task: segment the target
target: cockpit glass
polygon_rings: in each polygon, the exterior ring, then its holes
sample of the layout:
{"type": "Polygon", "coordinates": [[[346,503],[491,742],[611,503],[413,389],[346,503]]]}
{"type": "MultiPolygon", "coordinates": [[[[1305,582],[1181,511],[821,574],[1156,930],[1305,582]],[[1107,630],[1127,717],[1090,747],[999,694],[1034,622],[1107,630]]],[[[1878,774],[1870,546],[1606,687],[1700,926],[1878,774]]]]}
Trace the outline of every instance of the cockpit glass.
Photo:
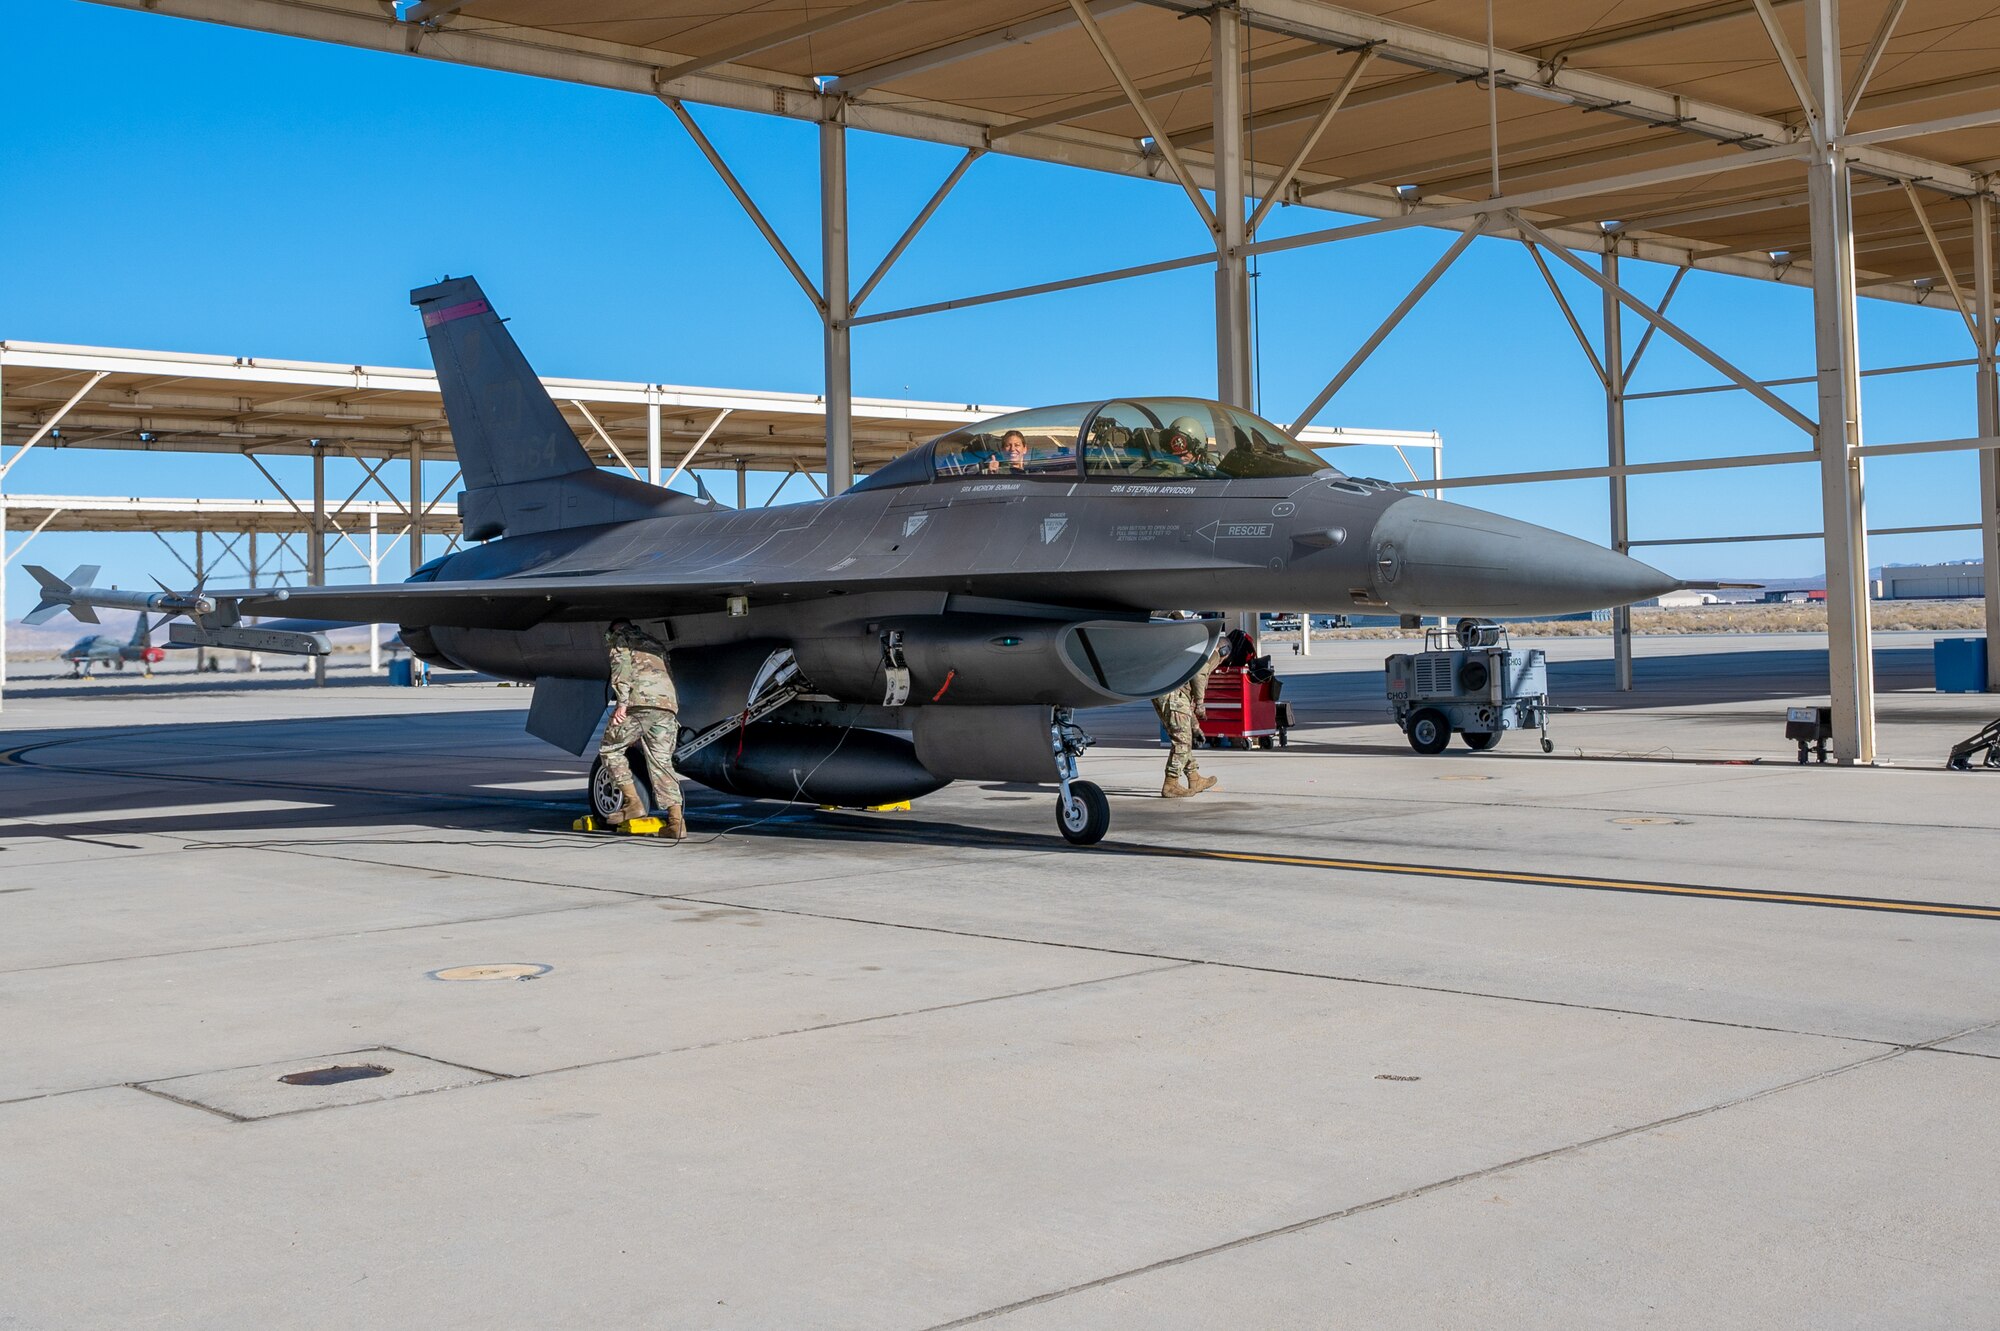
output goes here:
{"type": "Polygon", "coordinates": [[[1118,400],[1104,404],[1092,419],[1084,450],[1086,474],[1094,479],[1162,479],[1215,478],[1220,474],[1216,467],[1217,411],[1210,403],[1189,399],[1118,400]]]}
{"type": "Polygon", "coordinates": [[[1297,442],[1276,426],[1245,411],[1224,407],[1217,410],[1227,424],[1227,443],[1216,463],[1219,474],[1234,478],[1306,476],[1333,469],[1331,465],[1297,442]]]}
{"type": "Polygon", "coordinates": [[[1053,406],[1015,413],[964,427],[898,457],[853,488],[876,489],[946,480],[1012,476],[1063,480],[1077,477],[1080,454],[1085,479],[1244,479],[1311,475],[1335,469],[1271,423],[1249,413],[1204,400],[1159,398],[1053,406]]]}
{"type": "Polygon", "coordinates": [[[1329,464],[1295,442],[1274,425],[1247,412],[1198,399],[1132,399],[1104,403],[1089,423],[1084,448],[1085,474],[1090,479],[1224,479],[1308,476],[1332,469],[1329,464]]]}
{"type": "Polygon", "coordinates": [[[987,476],[1024,476],[1071,479],[1077,475],[1076,443],[1082,421],[1089,409],[1088,404],[1072,404],[1021,412],[972,425],[939,438],[932,447],[935,475],[939,480],[987,476]]]}

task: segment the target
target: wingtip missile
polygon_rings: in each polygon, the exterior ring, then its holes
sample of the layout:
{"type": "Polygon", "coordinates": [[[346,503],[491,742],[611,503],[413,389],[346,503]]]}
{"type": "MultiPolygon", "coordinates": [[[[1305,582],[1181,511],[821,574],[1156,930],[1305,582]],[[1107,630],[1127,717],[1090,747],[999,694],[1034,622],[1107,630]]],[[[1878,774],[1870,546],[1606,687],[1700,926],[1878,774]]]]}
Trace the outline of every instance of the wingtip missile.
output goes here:
{"type": "Polygon", "coordinates": [[[199,591],[183,593],[164,589],[154,594],[93,586],[101,566],[80,566],[66,580],[37,565],[24,566],[42,590],[40,602],[22,621],[30,625],[43,623],[65,608],[79,621],[92,624],[101,623],[95,611],[104,608],[193,616],[211,614],[216,608],[214,600],[199,591]]]}

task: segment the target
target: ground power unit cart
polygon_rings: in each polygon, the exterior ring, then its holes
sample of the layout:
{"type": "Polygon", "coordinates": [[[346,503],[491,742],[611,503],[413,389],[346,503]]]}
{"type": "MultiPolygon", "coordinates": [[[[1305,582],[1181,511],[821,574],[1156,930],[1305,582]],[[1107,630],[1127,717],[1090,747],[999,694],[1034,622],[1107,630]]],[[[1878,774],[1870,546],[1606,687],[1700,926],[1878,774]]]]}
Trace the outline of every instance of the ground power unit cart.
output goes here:
{"type": "Polygon", "coordinates": [[[1466,618],[1455,629],[1456,647],[1443,627],[1427,628],[1423,652],[1388,656],[1385,665],[1387,696],[1396,720],[1416,753],[1433,755],[1446,749],[1455,730],[1474,751],[1493,748],[1506,730],[1537,728],[1544,753],[1554,751],[1546,730],[1549,711],[1546,656],[1542,650],[1513,650],[1503,625],[1466,618]]]}

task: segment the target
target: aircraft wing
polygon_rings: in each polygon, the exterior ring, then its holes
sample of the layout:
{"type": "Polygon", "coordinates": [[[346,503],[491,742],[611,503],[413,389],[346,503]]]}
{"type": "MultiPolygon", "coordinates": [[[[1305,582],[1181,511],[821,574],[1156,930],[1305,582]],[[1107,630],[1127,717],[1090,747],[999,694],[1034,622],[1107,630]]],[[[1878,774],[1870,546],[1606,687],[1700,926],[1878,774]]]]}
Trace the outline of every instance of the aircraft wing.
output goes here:
{"type": "Polygon", "coordinates": [[[569,621],[602,619],[626,615],[652,616],[721,609],[720,598],[773,585],[736,577],[725,581],[664,579],[642,576],[590,576],[293,588],[275,593],[268,589],[211,592],[218,602],[233,601],[242,616],[288,616],[318,625],[380,623],[419,627],[442,625],[475,628],[523,629],[547,620],[569,621]]]}

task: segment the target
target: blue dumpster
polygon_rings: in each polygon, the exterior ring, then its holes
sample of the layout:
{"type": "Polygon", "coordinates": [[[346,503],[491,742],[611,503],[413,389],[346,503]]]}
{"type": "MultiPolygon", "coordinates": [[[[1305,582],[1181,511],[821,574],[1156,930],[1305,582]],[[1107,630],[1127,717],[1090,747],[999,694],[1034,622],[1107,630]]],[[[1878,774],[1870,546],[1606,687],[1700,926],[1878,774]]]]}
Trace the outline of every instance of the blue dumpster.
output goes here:
{"type": "Polygon", "coordinates": [[[1989,645],[1984,637],[1974,638],[1943,638],[1936,641],[1934,647],[1934,674],[1936,690],[1940,692],[1973,693],[1985,691],[1989,645]]]}

